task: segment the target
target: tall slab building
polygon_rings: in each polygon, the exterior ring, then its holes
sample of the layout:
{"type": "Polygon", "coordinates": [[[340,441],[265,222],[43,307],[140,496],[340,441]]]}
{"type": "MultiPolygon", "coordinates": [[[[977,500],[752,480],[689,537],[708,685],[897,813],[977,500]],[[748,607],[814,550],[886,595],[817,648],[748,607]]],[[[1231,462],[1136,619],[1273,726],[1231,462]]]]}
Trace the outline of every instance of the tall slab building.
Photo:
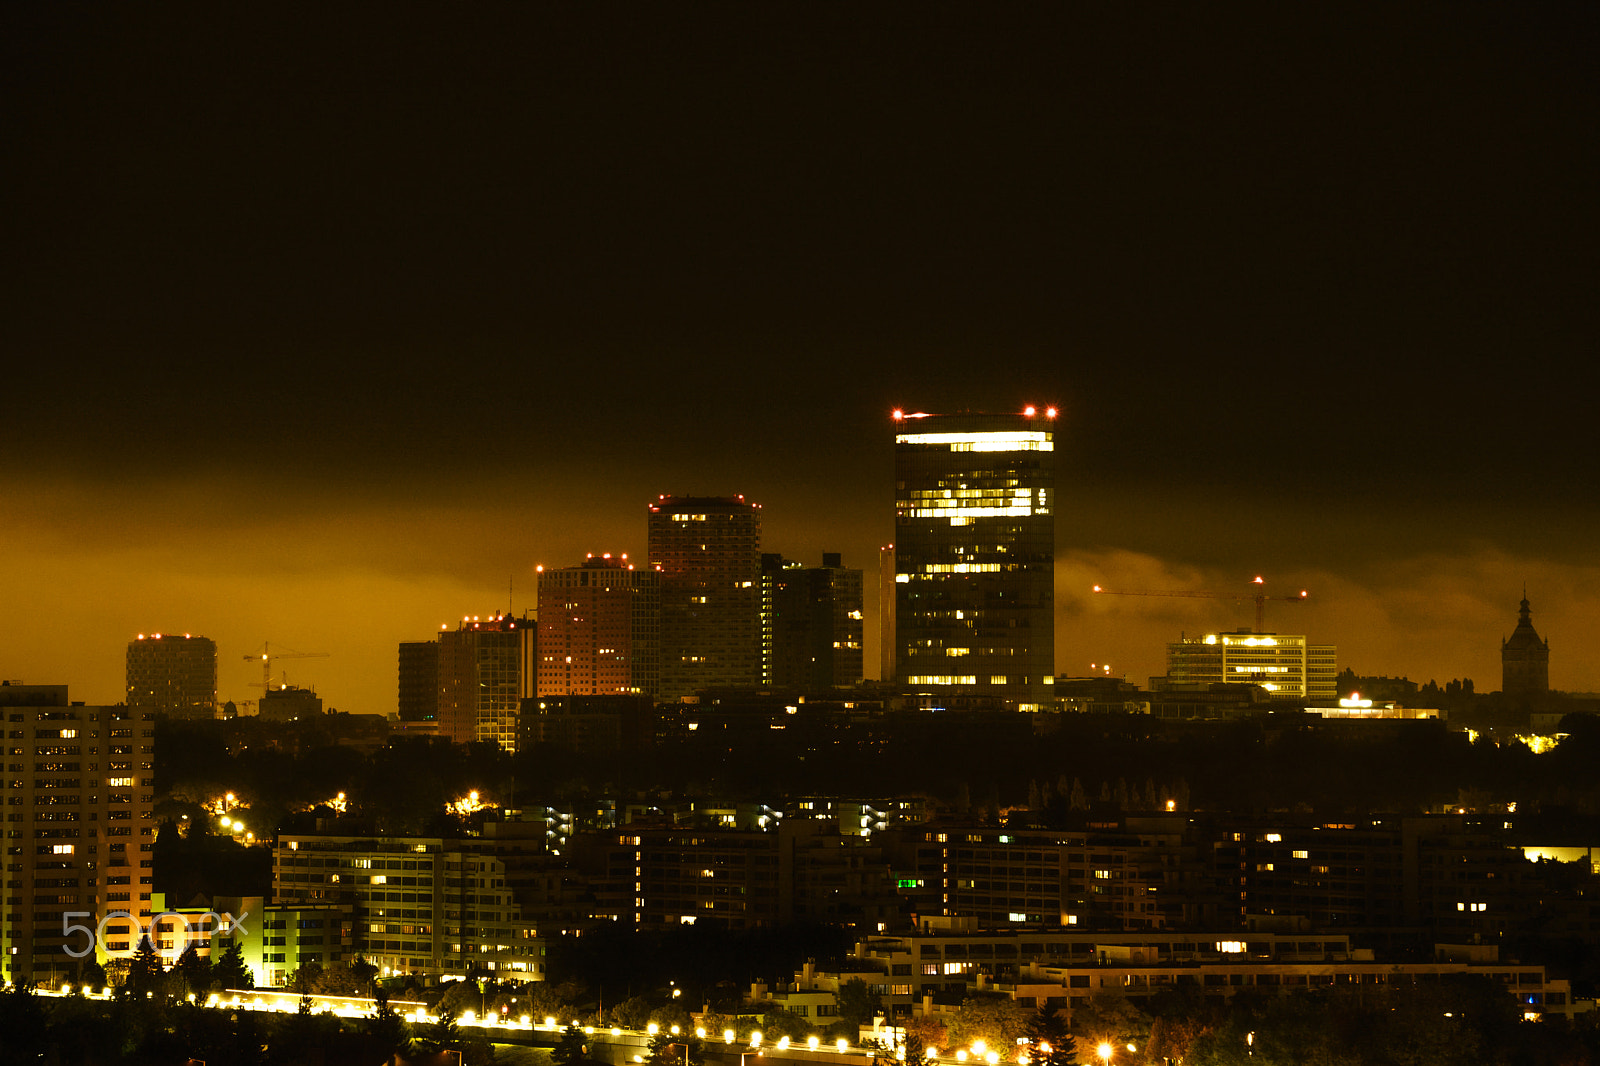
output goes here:
{"type": "Polygon", "coordinates": [[[538,577],[538,641],[537,696],[598,696],[655,695],[659,687],[660,575],[652,570],[636,570],[627,556],[592,555],[580,566],[557,569],[540,569],[538,577]]]}
{"type": "Polygon", "coordinates": [[[536,644],[536,627],[531,621],[497,613],[486,618],[466,617],[455,630],[438,634],[438,733],[456,742],[495,741],[508,753],[516,750],[520,699],[533,694],[524,679],[536,644]]]}
{"type": "Polygon", "coordinates": [[[153,883],[154,801],[153,748],[156,713],[125,706],[88,706],[69,702],[66,685],[30,686],[0,682],[0,714],[5,715],[9,772],[0,784],[7,821],[8,858],[5,895],[0,897],[0,956],[7,981],[31,980],[52,985],[66,979],[82,980],[84,965],[131,958],[144,931],[150,930],[153,883]]]}
{"type": "Polygon", "coordinates": [[[896,680],[910,694],[940,700],[990,698],[1031,711],[1050,695],[1054,681],[1054,408],[1028,408],[1017,414],[935,414],[895,412],[896,535],[894,548],[896,680]]]}
{"type": "Polygon", "coordinates": [[[761,590],[762,684],[767,686],[821,694],[858,684],[863,678],[863,571],[843,567],[841,553],[823,552],[821,567],[807,567],[773,554],[763,554],[761,590]]]}
{"type": "Polygon", "coordinates": [[[141,712],[163,713],[177,717],[212,718],[217,704],[218,667],[215,641],[202,636],[154,633],[140,635],[128,644],[126,654],[126,703],[129,708],[141,712]]]}
{"type": "Polygon", "coordinates": [[[674,700],[704,688],[759,685],[761,677],[760,585],[761,569],[759,505],[746,503],[743,497],[679,497],[664,495],[648,507],[648,564],[660,574],[661,630],[660,697],[674,700]]]}

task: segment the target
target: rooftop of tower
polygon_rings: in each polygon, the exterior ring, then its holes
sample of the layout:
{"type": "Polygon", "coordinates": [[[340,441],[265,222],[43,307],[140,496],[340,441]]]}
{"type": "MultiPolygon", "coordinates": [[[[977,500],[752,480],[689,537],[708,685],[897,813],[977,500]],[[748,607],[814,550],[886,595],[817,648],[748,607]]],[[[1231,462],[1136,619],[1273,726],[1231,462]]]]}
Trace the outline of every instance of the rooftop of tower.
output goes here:
{"type": "Polygon", "coordinates": [[[934,413],[924,412],[909,412],[901,408],[895,408],[891,413],[891,418],[895,423],[928,418],[948,418],[959,417],[996,418],[1005,417],[1042,418],[1053,420],[1058,417],[1058,408],[1053,405],[1037,405],[1029,403],[1017,411],[1007,412],[966,411],[934,413]]]}
{"type": "Polygon", "coordinates": [[[761,504],[747,503],[743,495],[727,496],[678,496],[670,494],[661,494],[656,502],[650,505],[650,511],[659,511],[668,506],[693,508],[700,511],[715,510],[738,510],[748,507],[759,508],[761,504]]]}

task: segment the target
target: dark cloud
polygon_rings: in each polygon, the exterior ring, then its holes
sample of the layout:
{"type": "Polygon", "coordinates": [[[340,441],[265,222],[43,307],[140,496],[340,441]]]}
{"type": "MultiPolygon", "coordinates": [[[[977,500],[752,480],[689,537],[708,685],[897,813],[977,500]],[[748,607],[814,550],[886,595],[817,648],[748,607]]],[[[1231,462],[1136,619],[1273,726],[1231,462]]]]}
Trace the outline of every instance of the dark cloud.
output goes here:
{"type": "MultiPolygon", "coordinates": [[[[1578,6],[1367,9],[829,10],[769,5],[683,12],[528,9],[177,12],[24,8],[3,15],[8,281],[0,290],[0,340],[8,353],[4,536],[17,561],[6,671],[44,680],[116,677],[122,640],[164,613],[246,644],[296,639],[297,610],[332,621],[305,642],[363,646],[320,667],[372,706],[387,701],[393,642],[462,612],[496,606],[508,578],[597,548],[642,551],[641,507],[658,492],[741,492],[766,504],[769,545],[796,556],[836,548],[864,567],[890,533],[886,410],[1062,406],[1062,552],[1158,560],[1174,579],[1220,581],[1254,570],[1423,611],[1450,565],[1491,605],[1520,590],[1521,570],[1549,581],[1551,618],[1576,635],[1592,542],[1597,157],[1596,12],[1578,6]],[[53,655],[87,617],[96,619],[94,668],[53,655]]],[[[1415,654],[1443,676],[1461,621],[1499,615],[1448,608],[1395,636],[1369,614],[1316,614],[1343,647],[1415,654]]],[[[1161,631],[1063,627],[1063,657],[1147,655],[1177,617],[1161,631]]]]}

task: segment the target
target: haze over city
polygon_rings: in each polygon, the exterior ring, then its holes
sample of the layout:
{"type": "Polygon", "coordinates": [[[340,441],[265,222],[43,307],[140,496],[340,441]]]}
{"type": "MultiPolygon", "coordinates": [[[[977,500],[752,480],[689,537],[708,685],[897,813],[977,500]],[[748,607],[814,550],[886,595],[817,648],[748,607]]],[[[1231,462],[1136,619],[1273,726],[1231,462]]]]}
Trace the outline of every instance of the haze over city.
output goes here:
{"type": "MultiPolygon", "coordinates": [[[[1250,605],[1195,599],[1092,599],[1089,587],[1240,591],[1259,573],[1272,593],[1312,592],[1307,604],[1269,606],[1268,627],[1338,645],[1340,668],[1498,687],[1498,648],[1526,585],[1558,690],[1600,690],[1600,576],[1592,431],[1596,152],[1593,12],[1483,8],[1453,11],[1015,13],[730,12],[713,22],[642,13],[624,25],[551,12],[294,16],[273,12],[198,23],[173,14],[39,10],[6,16],[10,281],[1,295],[9,371],[0,540],[8,565],[0,673],[108,704],[121,698],[124,645],[141,631],[194,631],[218,641],[222,699],[250,699],[261,644],[330,654],[283,667],[341,711],[392,712],[396,646],[472,614],[533,609],[535,565],[570,566],[592,550],[644,555],[644,506],[660,493],[740,494],[763,505],[763,549],[814,564],[825,549],[870,572],[893,531],[891,409],[1012,411],[1029,402],[1058,404],[1057,671],[1065,678],[1102,664],[1142,684],[1180,633],[1250,625],[1250,605]]],[[[866,663],[877,662],[869,581],[866,663]]]]}

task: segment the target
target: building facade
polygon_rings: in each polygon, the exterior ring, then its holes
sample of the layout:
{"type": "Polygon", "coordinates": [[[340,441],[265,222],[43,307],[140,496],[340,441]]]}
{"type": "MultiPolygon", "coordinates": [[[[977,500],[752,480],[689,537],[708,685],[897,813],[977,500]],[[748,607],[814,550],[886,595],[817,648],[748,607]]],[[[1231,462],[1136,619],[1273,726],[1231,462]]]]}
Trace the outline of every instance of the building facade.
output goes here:
{"type": "Polygon", "coordinates": [[[411,722],[437,722],[439,706],[439,644],[435,641],[409,641],[399,643],[397,708],[400,720],[411,722]]]}
{"type": "Polygon", "coordinates": [[[1502,691],[1506,696],[1522,698],[1547,695],[1549,691],[1548,667],[1549,663],[1549,645],[1547,640],[1541,639],[1531,623],[1530,604],[1525,594],[1520,603],[1518,624],[1510,637],[1502,640],[1501,658],[1503,675],[1502,691]]]}
{"type": "Polygon", "coordinates": [[[203,636],[154,633],[142,634],[128,644],[126,655],[126,704],[132,711],[153,712],[188,718],[209,718],[215,715],[217,704],[218,666],[215,642],[203,636]]]}
{"type": "Polygon", "coordinates": [[[516,750],[521,699],[527,695],[523,668],[529,656],[527,648],[536,642],[536,628],[531,622],[496,613],[484,619],[465,618],[455,630],[438,634],[438,673],[439,679],[438,732],[455,742],[494,741],[509,753],[516,750]]]}
{"type": "Polygon", "coordinates": [[[1167,645],[1168,681],[1179,684],[1256,684],[1276,698],[1334,701],[1337,697],[1336,645],[1310,645],[1304,635],[1285,635],[1242,630],[1232,633],[1212,633],[1193,638],[1185,638],[1167,645]]]}
{"type": "Polygon", "coordinates": [[[878,561],[878,668],[877,679],[886,682],[893,681],[896,676],[897,646],[895,622],[895,609],[896,593],[894,544],[880,546],[878,561]]]}
{"type": "Polygon", "coordinates": [[[258,704],[258,716],[266,720],[284,721],[310,720],[323,714],[323,700],[312,690],[290,685],[264,692],[258,704]]]}
{"type": "Polygon", "coordinates": [[[3,790],[8,858],[1,916],[6,979],[53,982],[76,975],[83,960],[104,962],[130,957],[150,924],[154,822],[153,736],[155,712],[68,703],[66,686],[28,686],[0,684],[0,713],[4,714],[7,746],[3,790]]]}
{"type": "Polygon", "coordinates": [[[765,686],[819,693],[858,684],[863,678],[863,576],[860,570],[843,568],[840,553],[823,553],[822,567],[806,567],[775,554],[762,554],[761,593],[762,681],[765,686]]]}
{"type": "Polygon", "coordinates": [[[543,980],[544,972],[543,946],[532,923],[523,920],[507,886],[505,864],[491,856],[480,854],[465,841],[440,838],[301,834],[281,834],[274,849],[273,886],[278,906],[287,910],[336,905],[350,908],[353,931],[345,949],[392,973],[463,976],[477,965],[506,980],[543,980]]]}
{"type": "Polygon", "coordinates": [[[761,678],[760,590],[761,563],[759,505],[746,503],[742,497],[661,497],[648,508],[648,563],[661,577],[661,698],[674,700],[707,688],[758,685],[761,678]]]}
{"type": "Polygon", "coordinates": [[[981,696],[1033,710],[1051,693],[1054,680],[1054,409],[1029,409],[1014,415],[965,414],[941,415],[895,413],[896,507],[894,632],[897,680],[908,692],[937,698],[981,696]]]}
{"type": "Polygon", "coordinates": [[[540,569],[538,579],[538,639],[537,696],[656,695],[660,682],[660,575],[652,570],[636,570],[625,555],[614,558],[610,554],[590,557],[580,566],[557,569],[540,569]]]}
{"type": "Polygon", "coordinates": [[[1110,995],[1142,1005],[1151,997],[1179,992],[1219,1004],[1237,995],[1278,996],[1322,988],[1364,987],[1373,991],[1436,981],[1447,975],[1477,975],[1488,979],[1514,998],[1523,1017],[1572,1016],[1571,983],[1548,975],[1543,966],[1502,961],[1493,946],[1439,944],[1431,961],[1378,960],[1372,951],[1353,946],[1348,937],[1304,932],[1279,933],[1196,930],[1134,934],[1023,932],[994,933],[956,923],[930,922],[911,935],[869,937],[857,943],[854,959],[872,963],[877,977],[868,977],[868,991],[879,995],[891,1016],[940,1016],[957,1008],[937,1005],[929,998],[938,993],[955,1002],[979,990],[1006,995],[1028,1008],[1062,1008],[1069,1025],[1074,1009],[1090,1007],[1096,997],[1110,995]]]}

